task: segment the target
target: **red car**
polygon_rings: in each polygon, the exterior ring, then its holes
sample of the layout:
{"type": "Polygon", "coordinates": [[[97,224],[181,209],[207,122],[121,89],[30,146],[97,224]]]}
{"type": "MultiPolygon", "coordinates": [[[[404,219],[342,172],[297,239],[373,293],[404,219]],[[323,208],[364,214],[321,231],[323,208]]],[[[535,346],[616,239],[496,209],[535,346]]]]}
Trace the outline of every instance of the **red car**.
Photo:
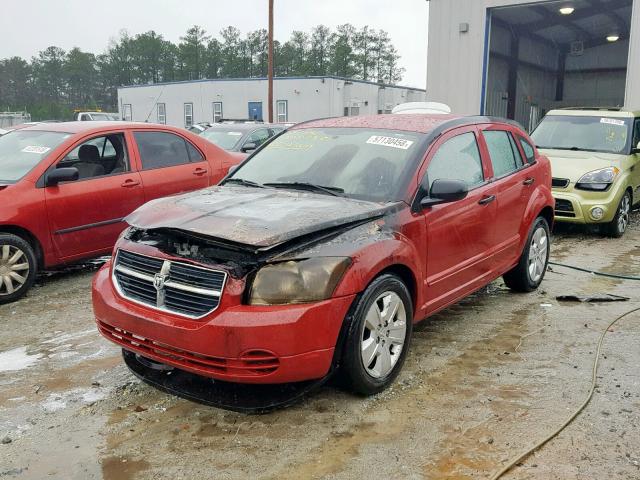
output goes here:
{"type": "Polygon", "coordinates": [[[13,301],[25,294],[32,284],[38,270],[110,253],[118,236],[126,226],[123,219],[143,203],[164,196],[200,189],[217,183],[238,160],[206,141],[183,130],[160,125],[117,122],[70,122],[66,123],[41,123],[14,131],[0,137],[0,304],[13,301]]]}
{"type": "Polygon", "coordinates": [[[131,226],[116,245],[112,261],[99,270],[93,284],[93,304],[99,330],[108,339],[122,346],[128,364],[137,374],[175,369],[169,379],[188,373],[237,384],[277,384],[320,379],[337,370],[353,391],[370,395],[385,389],[399,373],[408,350],[413,324],[450,305],[501,276],[512,290],[528,292],[538,287],[546,272],[553,207],[549,159],[539,155],[526,133],[514,123],[486,117],[461,118],[447,115],[380,115],[319,120],[297,125],[268,143],[214,188],[148,203],[127,219],[131,226]]]}

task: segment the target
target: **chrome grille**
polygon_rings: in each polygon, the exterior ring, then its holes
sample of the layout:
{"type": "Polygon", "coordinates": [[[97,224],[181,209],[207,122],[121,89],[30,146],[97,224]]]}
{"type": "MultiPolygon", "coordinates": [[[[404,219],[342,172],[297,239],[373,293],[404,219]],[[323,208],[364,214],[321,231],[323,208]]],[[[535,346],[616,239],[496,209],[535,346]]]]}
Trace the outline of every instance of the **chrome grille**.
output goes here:
{"type": "Polygon", "coordinates": [[[565,188],[569,186],[570,180],[569,179],[557,178],[552,178],[552,187],[557,188],[565,188]]]}
{"type": "Polygon", "coordinates": [[[218,307],[227,275],[224,271],[213,270],[184,263],[160,259],[123,250],[118,250],[113,267],[113,281],[119,293],[124,297],[136,302],[161,310],[193,318],[200,318],[212,312],[218,307]]]}

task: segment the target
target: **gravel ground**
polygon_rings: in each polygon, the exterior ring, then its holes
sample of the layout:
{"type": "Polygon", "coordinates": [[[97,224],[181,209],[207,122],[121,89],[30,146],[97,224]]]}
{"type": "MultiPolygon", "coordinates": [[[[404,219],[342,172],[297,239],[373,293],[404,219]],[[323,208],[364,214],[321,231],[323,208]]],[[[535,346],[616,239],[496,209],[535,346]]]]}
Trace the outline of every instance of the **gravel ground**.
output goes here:
{"type": "MultiPolygon", "coordinates": [[[[122,364],[119,349],[100,338],[94,326],[90,301],[90,281],[96,267],[90,264],[44,276],[24,300],[0,307],[0,479],[104,479],[108,480],[196,478],[237,479],[365,478],[371,476],[410,479],[486,479],[510,458],[554,430],[580,404],[589,389],[592,364],[598,337],[612,318],[640,304],[638,283],[601,278],[554,266],[537,292],[524,295],[510,293],[500,281],[417,326],[406,366],[392,389],[365,400],[328,385],[293,407],[263,415],[245,415],[203,406],[162,393],[136,380],[122,364]],[[628,302],[590,304],[557,302],[558,294],[610,293],[630,297],[628,302]]],[[[606,335],[596,394],[584,413],[560,435],[504,478],[513,479],[640,479],[640,314],[627,317],[606,335]]],[[[602,271],[640,275],[640,227],[637,213],[631,229],[622,240],[607,239],[585,229],[565,228],[555,234],[551,259],[602,271]]]]}

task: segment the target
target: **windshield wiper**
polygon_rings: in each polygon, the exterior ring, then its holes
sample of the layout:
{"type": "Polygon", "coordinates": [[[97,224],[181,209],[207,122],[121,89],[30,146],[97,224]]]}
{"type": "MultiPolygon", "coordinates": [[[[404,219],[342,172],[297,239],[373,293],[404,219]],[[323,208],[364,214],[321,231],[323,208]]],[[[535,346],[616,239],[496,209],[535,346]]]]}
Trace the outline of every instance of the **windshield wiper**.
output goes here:
{"type": "Polygon", "coordinates": [[[229,183],[232,183],[250,187],[259,188],[264,188],[264,186],[256,182],[240,178],[229,178],[224,181],[222,185],[229,183]]]}
{"type": "Polygon", "coordinates": [[[270,183],[265,183],[264,186],[276,188],[287,188],[319,192],[334,196],[344,196],[344,189],[337,187],[327,186],[323,186],[307,182],[272,182],[270,183]]]}
{"type": "Polygon", "coordinates": [[[559,147],[539,146],[535,146],[539,149],[548,149],[559,150],[578,151],[597,152],[598,150],[593,149],[583,148],[575,146],[569,147],[559,147]]]}

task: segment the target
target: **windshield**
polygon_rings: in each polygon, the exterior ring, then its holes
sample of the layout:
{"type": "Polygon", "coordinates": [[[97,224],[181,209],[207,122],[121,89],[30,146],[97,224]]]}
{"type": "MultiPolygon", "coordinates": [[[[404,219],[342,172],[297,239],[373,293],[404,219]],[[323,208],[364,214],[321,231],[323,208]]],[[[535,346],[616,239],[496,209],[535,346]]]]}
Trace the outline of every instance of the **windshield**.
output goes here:
{"type": "Polygon", "coordinates": [[[117,120],[116,116],[112,114],[104,113],[92,113],[91,116],[94,121],[112,121],[117,120]]]}
{"type": "Polygon", "coordinates": [[[227,129],[215,128],[213,129],[208,129],[201,133],[201,136],[223,149],[228,150],[233,150],[243,136],[243,133],[232,128],[227,129]]]}
{"type": "Polygon", "coordinates": [[[53,149],[62,143],[70,134],[57,132],[35,131],[14,131],[0,137],[0,183],[14,183],[24,176],[44,158],[53,149]]]}
{"type": "Polygon", "coordinates": [[[413,159],[423,151],[422,142],[424,135],[410,132],[356,128],[311,128],[287,131],[267,145],[233,173],[232,177],[262,184],[301,183],[312,184],[336,190],[350,197],[383,202],[402,199],[407,178],[414,168],[413,159]]]}
{"type": "Polygon", "coordinates": [[[620,154],[628,154],[630,150],[630,131],[632,122],[632,118],[620,118],[589,116],[550,115],[544,118],[531,136],[538,148],[547,149],[579,150],[620,154]]]}

